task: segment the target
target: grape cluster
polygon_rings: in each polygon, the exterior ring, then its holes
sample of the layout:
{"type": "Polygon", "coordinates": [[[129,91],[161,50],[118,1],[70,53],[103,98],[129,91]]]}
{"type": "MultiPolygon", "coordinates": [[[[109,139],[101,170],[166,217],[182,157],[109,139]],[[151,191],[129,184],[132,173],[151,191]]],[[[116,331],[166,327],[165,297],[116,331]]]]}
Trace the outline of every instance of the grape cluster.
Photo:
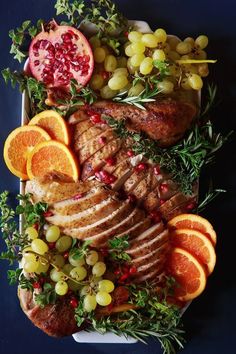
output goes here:
{"type": "Polygon", "coordinates": [[[72,237],[61,235],[60,230],[57,226],[53,225],[46,228],[45,240],[41,238],[35,227],[28,227],[25,232],[31,241],[31,245],[24,249],[22,263],[23,268],[26,273],[37,273],[35,274],[47,273],[51,283],[55,285],[55,291],[57,295],[62,296],[66,295],[69,290],[78,293],[80,297],[83,297],[84,310],[89,312],[95,309],[97,305],[106,306],[110,304],[112,300],[110,293],[114,290],[115,287],[113,282],[107,279],[102,278],[106,271],[106,265],[103,261],[103,256],[94,250],[89,249],[83,257],[74,257],[74,253],[68,252],[72,245],[72,237]]]}
{"type": "Polygon", "coordinates": [[[127,91],[129,96],[137,96],[145,89],[145,80],[135,81],[135,85],[132,84],[135,77],[140,76],[144,78],[153,75],[158,75],[158,69],[154,66],[154,61],[165,62],[168,66],[169,74],[163,79],[159,81],[157,85],[163,94],[169,94],[175,90],[180,88],[186,90],[198,90],[202,88],[203,84],[202,78],[207,76],[209,72],[208,65],[206,61],[207,57],[205,50],[208,44],[208,40],[207,36],[203,35],[198,36],[195,40],[191,37],[187,37],[182,41],[174,36],[167,36],[165,29],[159,28],[154,32],[144,34],[138,31],[131,31],[128,35],[128,41],[124,44],[121,56],[116,56],[114,52],[107,46],[102,44],[102,40],[95,36],[90,38],[90,42],[93,48],[95,64],[95,70],[90,82],[91,88],[99,92],[102,98],[110,99],[120,93],[127,91]]]}

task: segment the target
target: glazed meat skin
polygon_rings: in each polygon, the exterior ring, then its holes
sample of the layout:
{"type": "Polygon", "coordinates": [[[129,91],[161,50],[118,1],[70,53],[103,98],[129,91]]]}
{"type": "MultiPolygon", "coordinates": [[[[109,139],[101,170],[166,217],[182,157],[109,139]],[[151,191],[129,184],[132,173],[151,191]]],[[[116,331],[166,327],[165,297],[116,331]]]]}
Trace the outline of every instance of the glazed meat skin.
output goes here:
{"type": "Polygon", "coordinates": [[[153,102],[145,104],[146,111],[131,105],[112,102],[113,101],[100,101],[91,106],[91,109],[98,113],[106,115],[118,120],[125,119],[127,123],[127,127],[136,131],[143,131],[151,138],[158,141],[160,146],[164,147],[171,146],[183,137],[185,133],[190,127],[197,112],[196,106],[194,104],[184,101],[172,98],[165,99],[159,99],[153,102]]]}

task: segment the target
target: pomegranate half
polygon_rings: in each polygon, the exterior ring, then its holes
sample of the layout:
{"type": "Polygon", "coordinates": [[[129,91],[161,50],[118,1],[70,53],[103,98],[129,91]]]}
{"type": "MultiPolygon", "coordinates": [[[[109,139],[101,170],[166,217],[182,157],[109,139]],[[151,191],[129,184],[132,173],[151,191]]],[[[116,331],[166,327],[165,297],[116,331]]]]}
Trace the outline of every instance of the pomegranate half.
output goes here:
{"type": "Polygon", "coordinates": [[[43,82],[48,87],[61,87],[67,89],[71,79],[75,79],[80,85],[85,86],[92,74],[94,65],[93,53],[87,40],[83,34],[75,28],[68,26],[60,26],[55,23],[49,31],[42,31],[33,39],[29,49],[29,65],[33,76],[39,81],[43,82]]]}

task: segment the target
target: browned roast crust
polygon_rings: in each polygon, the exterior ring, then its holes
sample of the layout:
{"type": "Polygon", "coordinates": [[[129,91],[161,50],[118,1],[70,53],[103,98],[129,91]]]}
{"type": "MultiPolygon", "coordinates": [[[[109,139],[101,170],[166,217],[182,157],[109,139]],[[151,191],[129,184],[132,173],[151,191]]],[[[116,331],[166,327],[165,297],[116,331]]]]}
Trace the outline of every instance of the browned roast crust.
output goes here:
{"type": "Polygon", "coordinates": [[[40,307],[34,303],[33,296],[32,292],[28,291],[29,290],[18,288],[18,295],[20,302],[21,307],[25,314],[31,320],[34,325],[42,330],[47,334],[54,337],[58,337],[69,336],[78,331],[79,329],[77,326],[74,316],[74,308],[70,304],[70,298],[66,296],[61,297],[61,299],[57,301],[55,305],[48,305],[43,308],[40,307]]]}
{"type": "Polygon", "coordinates": [[[158,141],[160,145],[164,147],[172,145],[184,136],[185,132],[189,129],[197,112],[197,109],[195,105],[189,102],[180,100],[173,98],[166,98],[164,99],[159,99],[154,102],[147,103],[145,106],[146,110],[141,109],[127,104],[117,103],[110,101],[100,101],[95,103],[92,107],[93,110],[98,113],[107,115],[117,120],[125,119],[127,123],[127,127],[133,130],[142,131],[146,133],[151,138],[158,141]]]}

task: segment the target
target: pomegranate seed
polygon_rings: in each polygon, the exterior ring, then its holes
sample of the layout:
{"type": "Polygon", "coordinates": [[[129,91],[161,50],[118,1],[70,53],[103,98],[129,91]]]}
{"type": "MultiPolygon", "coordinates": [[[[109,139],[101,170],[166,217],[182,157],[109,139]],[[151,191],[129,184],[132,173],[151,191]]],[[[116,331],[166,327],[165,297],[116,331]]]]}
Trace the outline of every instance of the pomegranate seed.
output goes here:
{"type": "Polygon", "coordinates": [[[112,184],[116,179],[116,177],[110,174],[106,171],[104,170],[99,171],[95,172],[95,177],[102,182],[106,184],[112,184]]]}
{"type": "Polygon", "coordinates": [[[125,274],[129,274],[129,267],[127,266],[123,266],[122,268],[122,272],[125,274]]]}
{"type": "Polygon", "coordinates": [[[105,144],[107,139],[105,138],[107,137],[100,137],[98,141],[99,141],[100,144],[105,144]]]}
{"type": "Polygon", "coordinates": [[[70,305],[74,308],[76,308],[78,305],[78,300],[76,298],[72,298],[70,301],[70,305]]]}
{"type": "Polygon", "coordinates": [[[42,285],[46,282],[46,278],[44,277],[40,277],[39,280],[40,284],[42,285]]]}
{"type": "Polygon", "coordinates": [[[127,154],[129,157],[133,157],[134,156],[134,152],[132,150],[128,150],[127,153],[127,154]]]}
{"type": "Polygon", "coordinates": [[[126,273],[122,275],[119,280],[121,282],[123,282],[128,279],[129,275],[129,274],[126,273]]]}
{"type": "Polygon", "coordinates": [[[152,211],[150,214],[151,219],[156,223],[159,223],[160,222],[162,217],[161,218],[161,213],[158,211],[152,211]]]}
{"type": "Polygon", "coordinates": [[[101,123],[101,115],[97,113],[93,113],[95,114],[90,115],[90,119],[93,124],[96,124],[101,123]]]}
{"type": "Polygon", "coordinates": [[[160,205],[162,205],[166,202],[165,201],[164,199],[160,199],[160,205]]]}
{"type": "Polygon", "coordinates": [[[35,60],[34,63],[35,66],[38,66],[40,64],[39,60],[35,60]]]}
{"type": "Polygon", "coordinates": [[[164,193],[168,192],[168,188],[169,190],[168,185],[169,184],[164,183],[163,182],[160,186],[160,190],[164,193]]]}
{"type": "Polygon", "coordinates": [[[120,275],[121,272],[120,269],[116,269],[114,272],[114,275],[120,275]]]}
{"type": "Polygon", "coordinates": [[[48,217],[50,217],[54,215],[52,211],[46,211],[48,212],[44,212],[43,215],[45,218],[48,217]]]}
{"type": "Polygon", "coordinates": [[[137,268],[135,266],[131,266],[133,267],[130,267],[129,272],[131,274],[135,274],[137,272],[137,268]]]}
{"type": "Polygon", "coordinates": [[[54,249],[56,244],[56,242],[52,242],[48,243],[48,245],[49,249],[54,249]]]}
{"type": "Polygon", "coordinates": [[[127,37],[128,37],[129,33],[127,30],[125,33],[124,31],[124,36],[127,37]]]}
{"type": "Polygon", "coordinates": [[[141,172],[147,169],[147,164],[143,163],[139,163],[135,168],[136,173],[137,172],[141,172]]]}
{"type": "Polygon", "coordinates": [[[116,159],[114,157],[110,157],[106,159],[105,160],[106,164],[109,166],[114,166],[116,162],[116,159]]]}
{"type": "Polygon", "coordinates": [[[69,252],[64,252],[63,257],[65,258],[63,259],[68,259],[69,255],[69,252]]]}
{"type": "Polygon", "coordinates": [[[195,208],[196,206],[196,202],[191,202],[193,203],[189,203],[186,207],[187,210],[191,210],[195,208]]]}
{"type": "Polygon", "coordinates": [[[161,174],[160,173],[160,166],[155,166],[153,170],[154,170],[154,174],[157,175],[161,174]]]}
{"type": "Polygon", "coordinates": [[[35,228],[38,232],[39,228],[39,225],[40,224],[37,223],[33,224],[33,228],[35,228]]]}
{"type": "Polygon", "coordinates": [[[109,72],[105,71],[103,71],[102,73],[101,71],[101,75],[105,81],[106,80],[110,77],[110,76],[109,72]]]}
{"type": "Polygon", "coordinates": [[[108,256],[108,249],[107,248],[103,248],[101,249],[100,250],[100,251],[104,257],[108,256]]]}
{"type": "Polygon", "coordinates": [[[127,199],[128,199],[130,203],[135,203],[136,202],[136,198],[133,194],[129,194],[131,195],[128,195],[127,199]]]}
{"type": "Polygon", "coordinates": [[[41,287],[41,286],[40,282],[34,282],[33,284],[33,288],[36,289],[40,289],[41,287]]]}
{"type": "Polygon", "coordinates": [[[108,184],[111,184],[115,182],[117,178],[118,177],[113,176],[115,175],[110,175],[109,179],[108,180],[108,184]]]}
{"type": "Polygon", "coordinates": [[[107,307],[108,311],[112,311],[113,307],[113,304],[111,302],[107,307]]]}
{"type": "Polygon", "coordinates": [[[67,43],[72,41],[72,37],[71,33],[67,32],[67,33],[62,34],[61,39],[62,37],[63,42],[67,43]]]}
{"type": "Polygon", "coordinates": [[[84,195],[84,193],[81,193],[77,194],[71,199],[76,200],[77,200],[81,199],[84,195]]]}

